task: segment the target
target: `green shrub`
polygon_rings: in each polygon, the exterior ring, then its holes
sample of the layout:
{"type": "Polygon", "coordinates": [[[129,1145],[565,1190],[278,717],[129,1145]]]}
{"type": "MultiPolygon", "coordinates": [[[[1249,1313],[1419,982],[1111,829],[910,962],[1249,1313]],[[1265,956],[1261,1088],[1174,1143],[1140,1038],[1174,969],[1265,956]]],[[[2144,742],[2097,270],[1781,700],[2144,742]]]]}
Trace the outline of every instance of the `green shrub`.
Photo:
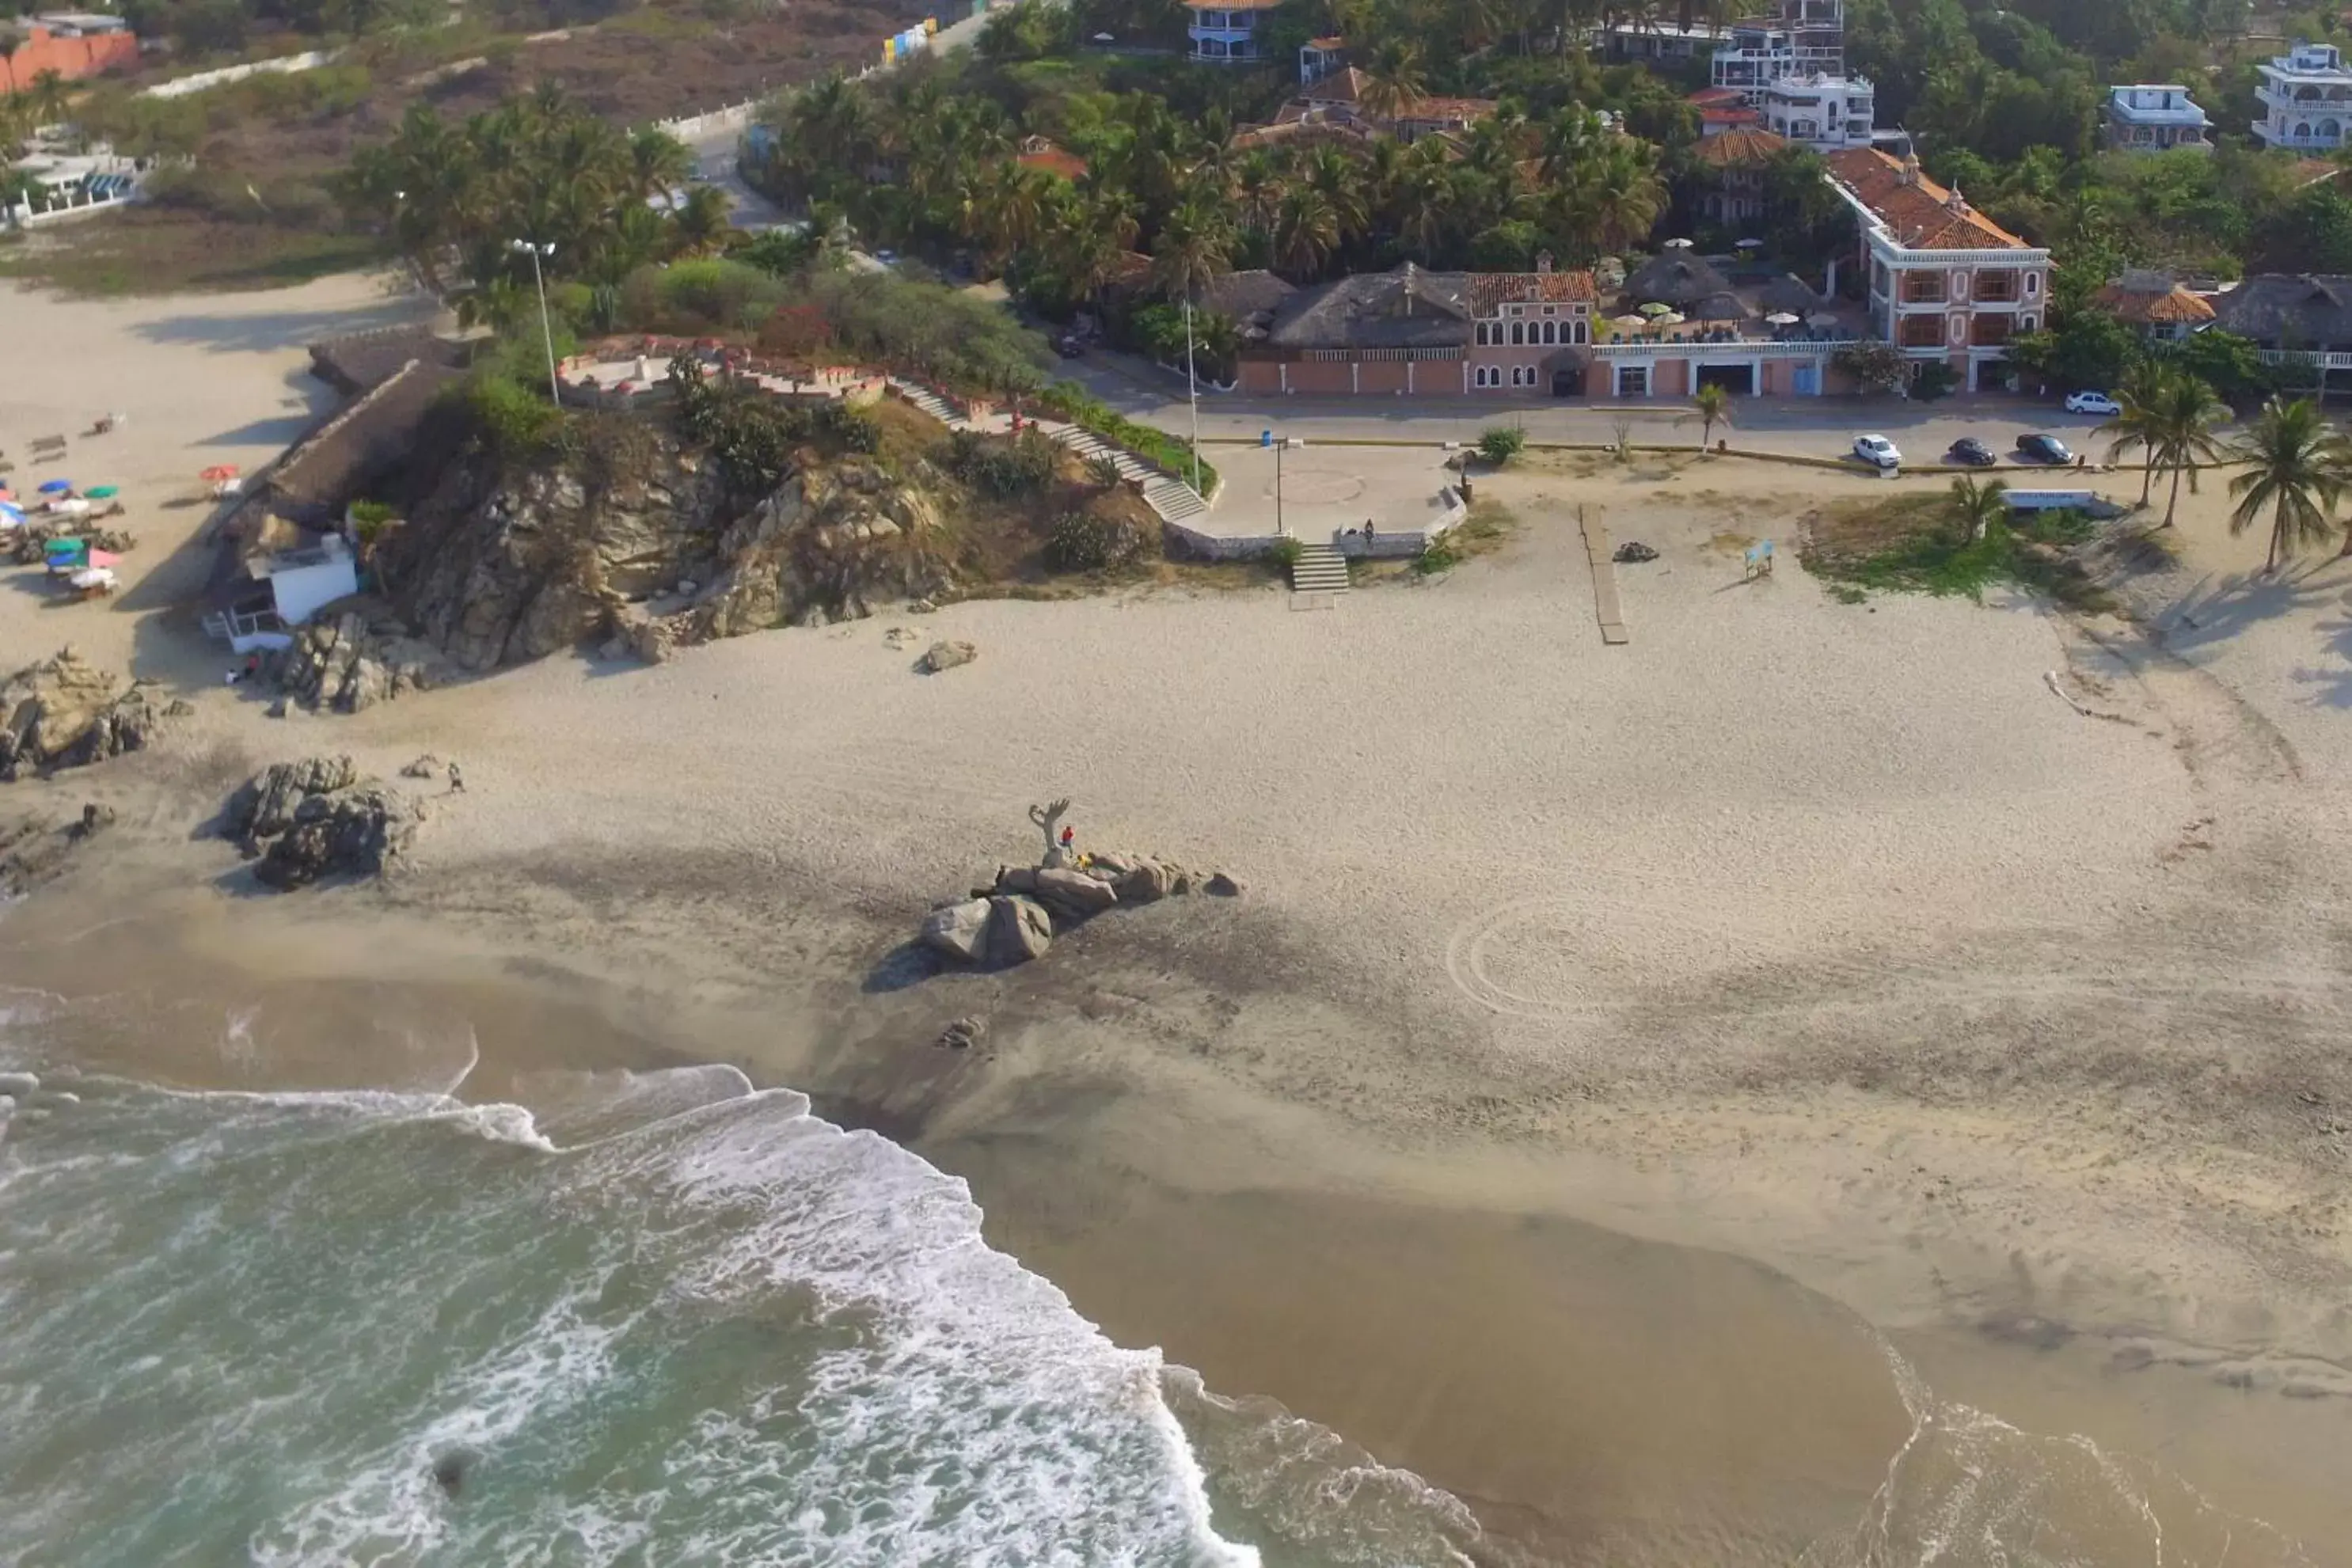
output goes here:
{"type": "Polygon", "coordinates": [[[1442,537],[1431,542],[1414,560],[1414,570],[1424,575],[1435,575],[1450,570],[1459,564],[1461,558],[1446,538],[1442,537]]]}
{"type": "Polygon", "coordinates": [[[558,440],[563,421],[562,413],[548,401],[505,374],[493,371],[478,374],[467,384],[464,394],[478,434],[495,453],[507,457],[530,455],[547,449],[558,440]]]}
{"type": "Polygon", "coordinates": [[[947,471],[982,493],[1002,500],[1041,493],[1054,479],[1060,450],[1053,441],[1032,425],[1016,437],[995,437],[967,430],[954,431],[941,453],[940,463],[947,471]]]}
{"type": "Polygon", "coordinates": [[[1297,537],[1286,536],[1278,539],[1265,551],[1262,559],[1286,570],[1295,568],[1303,552],[1303,545],[1297,537]]]}
{"type": "Polygon", "coordinates": [[[1489,428],[1481,434],[1476,448],[1485,460],[1497,467],[1505,465],[1520,455],[1527,444],[1524,431],[1516,427],[1496,426],[1489,428]]]}

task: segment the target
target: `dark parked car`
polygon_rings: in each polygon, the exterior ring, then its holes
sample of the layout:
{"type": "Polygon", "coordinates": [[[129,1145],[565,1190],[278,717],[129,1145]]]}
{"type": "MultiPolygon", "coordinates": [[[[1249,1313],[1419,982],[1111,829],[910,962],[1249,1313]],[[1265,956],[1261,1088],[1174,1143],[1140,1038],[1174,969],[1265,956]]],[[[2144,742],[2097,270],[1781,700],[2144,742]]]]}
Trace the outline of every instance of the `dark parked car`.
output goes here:
{"type": "Polygon", "coordinates": [[[2024,434],[2017,438],[2016,446],[2020,455],[2029,460],[2056,465],[2071,465],[2074,461],[2074,455],[2063,442],[2053,436],[2042,434],[2024,434]]]}
{"type": "Polygon", "coordinates": [[[1074,334],[1064,334],[1056,339],[1055,344],[1055,350],[1062,359],[1077,359],[1085,353],[1085,344],[1074,334]]]}
{"type": "Polygon", "coordinates": [[[1953,444],[1947,455],[1949,462],[1969,465],[1991,465],[1997,461],[1995,455],[1979,441],[1972,437],[1960,439],[1953,444]]]}

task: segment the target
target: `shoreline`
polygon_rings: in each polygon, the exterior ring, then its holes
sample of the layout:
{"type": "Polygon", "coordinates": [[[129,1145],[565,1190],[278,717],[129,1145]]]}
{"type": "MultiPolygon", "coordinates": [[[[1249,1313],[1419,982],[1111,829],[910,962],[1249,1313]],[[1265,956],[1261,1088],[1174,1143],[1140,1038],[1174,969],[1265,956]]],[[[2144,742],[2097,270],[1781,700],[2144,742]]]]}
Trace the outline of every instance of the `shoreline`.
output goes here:
{"type": "MultiPolygon", "coordinates": [[[[2057,1420],[2136,1462],[2155,1447],[2197,1466],[2193,1482],[2237,1528],[2256,1517],[2285,1529],[2325,1495],[2330,1442],[2352,1400],[2286,1398],[2283,1386],[2216,1377],[2226,1353],[2175,1343],[2169,1359],[2112,1323],[2007,1310],[1973,1319],[1945,1309],[1874,1326],[1868,1297],[1799,1282],[1808,1262],[1710,1246],[1664,1202],[1598,1204],[1528,1173],[1441,1167],[1379,1135],[1199,1076],[1130,1073],[1139,992],[1128,934],[1100,924],[1023,978],[1039,983],[999,1009],[984,1052],[949,1052],[923,1032],[940,1002],[890,994],[848,1000],[827,968],[739,971],[727,957],[627,952],[633,938],[552,946],[502,940],[463,885],[416,879],[378,899],[361,891],[247,906],[198,892],[137,923],[146,985],[256,1027],[244,1055],[194,1059],[173,1040],[144,1065],[193,1087],[383,1082],[388,1061],[333,1028],[394,1005],[433,1048],[404,1069],[476,1100],[528,1099],[532,1070],[732,1063],[760,1086],[799,1089],[829,1121],[882,1131],[971,1186],[991,1242],[1047,1278],[1119,1344],[1157,1346],[1220,1396],[1273,1401],[1460,1497],[1487,1530],[1478,1563],[1743,1563],[1785,1559],[1850,1535],[1918,1419],[1904,1406],[1900,1364],[1915,1365],[1943,1401],[2057,1420]],[[290,965],[277,940],[299,932],[300,957],[290,965]],[[328,1002],[362,975],[361,995],[328,1002]]],[[[825,911],[793,923],[790,940],[803,952],[882,952],[889,928],[854,913],[825,911]]],[[[41,895],[74,945],[89,935],[68,919],[79,899],[120,905],[104,877],[41,895]]],[[[226,846],[150,842],[142,869],[235,859],[226,846]]],[[[674,892],[640,894],[642,915],[678,934],[689,928],[674,892]]],[[[14,981],[37,947],[0,949],[0,974],[14,981]]],[[[2325,1541],[2334,1514],[2323,1511],[2304,1539],[2325,1541]]],[[[746,942],[777,935],[743,922],[731,927],[746,942]]],[[[1180,920],[1215,906],[1159,910],[1180,920]]]]}

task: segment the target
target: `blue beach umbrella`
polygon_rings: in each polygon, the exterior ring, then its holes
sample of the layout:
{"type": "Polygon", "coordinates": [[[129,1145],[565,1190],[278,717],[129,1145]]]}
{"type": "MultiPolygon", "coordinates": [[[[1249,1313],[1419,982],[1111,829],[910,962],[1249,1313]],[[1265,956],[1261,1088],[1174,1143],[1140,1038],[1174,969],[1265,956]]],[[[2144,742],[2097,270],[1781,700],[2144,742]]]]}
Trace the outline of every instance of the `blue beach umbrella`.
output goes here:
{"type": "Polygon", "coordinates": [[[16,528],[23,527],[26,519],[22,509],[12,503],[0,502],[0,528],[16,528]]]}
{"type": "Polygon", "coordinates": [[[73,487],[69,480],[60,478],[47,481],[38,486],[38,492],[42,494],[58,494],[69,492],[73,487]]]}

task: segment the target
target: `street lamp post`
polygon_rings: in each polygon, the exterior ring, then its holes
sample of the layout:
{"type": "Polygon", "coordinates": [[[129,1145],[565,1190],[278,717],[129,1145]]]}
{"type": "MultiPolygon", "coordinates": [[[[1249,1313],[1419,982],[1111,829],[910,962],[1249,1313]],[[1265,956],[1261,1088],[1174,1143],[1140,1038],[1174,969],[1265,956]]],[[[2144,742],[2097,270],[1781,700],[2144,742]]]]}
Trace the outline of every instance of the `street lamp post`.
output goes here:
{"type": "Polygon", "coordinates": [[[1191,413],[1192,441],[1192,484],[1196,496],[1202,492],[1199,451],[1200,439],[1198,423],[1197,387],[1194,371],[1194,349],[1192,329],[1192,304],[1189,288],[1184,298],[1184,322],[1187,338],[1187,364],[1188,399],[1191,413]]]}
{"type": "Polygon", "coordinates": [[[1277,538],[1286,535],[1283,501],[1283,476],[1285,454],[1293,444],[1303,445],[1304,442],[1286,437],[1277,439],[1268,428],[1261,434],[1261,447],[1270,447],[1276,452],[1276,490],[1277,538]]]}
{"type": "Polygon", "coordinates": [[[532,259],[550,382],[551,401],[560,408],[561,395],[555,360],[552,350],[552,335],[545,292],[541,256],[551,256],[555,247],[551,242],[541,245],[516,238],[509,243],[509,252],[529,254],[532,259]]]}

